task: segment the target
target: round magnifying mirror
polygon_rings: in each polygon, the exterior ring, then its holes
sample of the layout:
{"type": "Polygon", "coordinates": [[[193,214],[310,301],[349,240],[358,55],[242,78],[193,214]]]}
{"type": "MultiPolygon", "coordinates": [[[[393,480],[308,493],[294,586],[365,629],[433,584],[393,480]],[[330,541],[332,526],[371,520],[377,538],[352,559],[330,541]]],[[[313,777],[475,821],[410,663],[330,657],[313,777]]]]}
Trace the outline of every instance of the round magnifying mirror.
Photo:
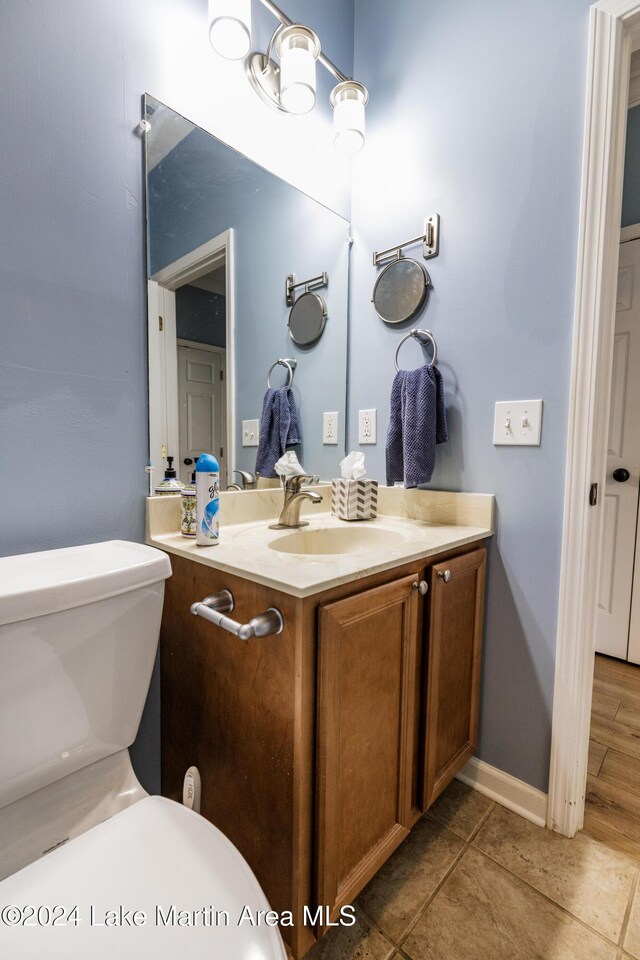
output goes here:
{"type": "Polygon", "coordinates": [[[389,263],[380,274],[374,286],[372,301],[379,318],[388,323],[401,323],[414,317],[422,307],[427,297],[430,279],[426,270],[417,260],[402,257],[389,263]]]}
{"type": "Polygon", "coordinates": [[[327,316],[327,309],[324,300],[317,294],[310,292],[304,292],[295,302],[290,311],[288,325],[290,336],[295,343],[300,346],[308,346],[314,344],[321,336],[324,330],[327,316]]]}

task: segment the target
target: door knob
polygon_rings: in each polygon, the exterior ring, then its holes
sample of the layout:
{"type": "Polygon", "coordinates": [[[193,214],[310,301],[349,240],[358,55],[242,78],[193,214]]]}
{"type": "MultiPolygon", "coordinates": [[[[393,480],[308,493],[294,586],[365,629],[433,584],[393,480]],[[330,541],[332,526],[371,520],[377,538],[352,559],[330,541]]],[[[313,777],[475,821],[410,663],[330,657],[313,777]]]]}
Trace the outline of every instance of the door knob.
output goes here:
{"type": "Polygon", "coordinates": [[[630,478],[630,474],[628,470],[624,468],[619,468],[614,471],[612,476],[614,480],[621,483],[626,482],[630,478]]]}
{"type": "Polygon", "coordinates": [[[415,581],[412,583],[412,587],[414,590],[418,590],[421,595],[424,596],[428,593],[428,585],[426,581],[422,580],[420,581],[415,581]]]}
{"type": "Polygon", "coordinates": [[[451,571],[447,569],[448,570],[442,571],[438,571],[437,577],[447,583],[451,582],[452,576],[451,571]]]}

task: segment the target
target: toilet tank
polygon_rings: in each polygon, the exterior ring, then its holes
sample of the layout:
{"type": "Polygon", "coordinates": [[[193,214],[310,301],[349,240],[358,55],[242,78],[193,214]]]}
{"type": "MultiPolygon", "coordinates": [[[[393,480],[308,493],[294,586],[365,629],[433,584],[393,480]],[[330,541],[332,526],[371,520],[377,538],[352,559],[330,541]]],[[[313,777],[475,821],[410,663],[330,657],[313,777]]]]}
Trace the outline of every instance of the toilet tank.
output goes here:
{"type": "Polygon", "coordinates": [[[145,545],[120,540],[0,558],[0,808],[109,755],[128,747],[135,739],[148,690],[159,636],[165,580],[172,574],[168,555],[145,545]]]}

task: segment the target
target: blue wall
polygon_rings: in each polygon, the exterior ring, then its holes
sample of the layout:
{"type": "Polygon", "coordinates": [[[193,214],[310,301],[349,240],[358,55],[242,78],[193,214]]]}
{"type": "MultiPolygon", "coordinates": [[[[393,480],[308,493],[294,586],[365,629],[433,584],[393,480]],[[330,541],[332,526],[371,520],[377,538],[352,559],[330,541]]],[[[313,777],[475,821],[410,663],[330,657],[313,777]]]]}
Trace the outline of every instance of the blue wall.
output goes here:
{"type": "Polygon", "coordinates": [[[224,295],[204,290],[190,285],[184,285],[176,290],[176,338],[225,348],[226,344],[226,300],[224,295]]]}
{"type": "MultiPolygon", "coordinates": [[[[358,408],[379,408],[378,446],[363,448],[375,477],[384,478],[384,440],[395,347],[406,327],[385,327],[368,303],[377,272],[371,265],[371,252],[418,234],[427,213],[438,212],[442,218],[441,254],[428,264],[434,285],[425,313],[408,326],[428,326],[437,339],[447,391],[450,442],[440,449],[432,487],[496,493],[498,526],[490,554],[481,726],[480,758],[544,790],[548,775],[572,326],[578,227],[589,5],[587,0],[490,0],[436,0],[356,0],[355,74],[370,90],[367,146],[354,163],[352,214],[354,229],[349,409],[352,446],[356,441],[358,408]],[[508,448],[492,446],[494,401],[541,398],[545,402],[541,448],[508,448]]],[[[405,367],[421,363],[420,348],[411,343],[402,348],[405,367]]]]}
{"type": "MultiPolygon", "coordinates": [[[[368,147],[354,162],[353,216],[356,224],[350,367],[350,427],[353,446],[358,408],[378,406],[383,439],[394,346],[403,330],[385,328],[370,308],[372,250],[415,234],[426,213],[442,214],[442,255],[430,265],[435,287],[422,322],[433,329],[439,342],[450,407],[451,441],[441,454],[433,486],[496,492],[499,528],[491,553],[484,674],[481,757],[537,786],[546,788],[554,662],[572,309],[574,295],[589,0],[399,0],[356,0],[355,74],[371,88],[368,147]],[[490,440],[495,399],[544,398],[543,446],[539,449],[494,448],[490,440]]],[[[147,435],[146,332],[142,147],[135,132],[145,89],[283,176],[290,176],[292,151],[312,128],[310,122],[268,115],[243,84],[241,67],[213,61],[206,39],[206,0],[118,0],[35,4],[13,1],[2,5],[0,37],[0,108],[4,148],[0,185],[0,343],[0,447],[6,482],[19,484],[37,508],[18,513],[7,496],[0,507],[0,551],[9,554],[118,536],[142,540],[147,435]],[[266,118],[278,136],[253,135],[254,118],[266,118]]],[[[328,53],[348,72],[354,35],[352,4],[343,0],[286,0],[290,15],[317,28],[328,53]]],[[[155,686],[135,761],[148,786],[157,783],[157,690],[155,686]]],[[[323,199],[334,191],[339,212],[349,211],[343,184],[329,163],[313,194],[323,199]]],[[[365,449],[375,475],[383,476],[383,444],[365,449]]],[[[319,114],[330,123],[323,72],[319,114]]],[[[296,183],[308,174],[305,164],[296,162],[296,183]]]]}
{"type": "MultiPolygon", "coordinates": [[[[142,114],[142,96],[146,90],[180,110],[183,104],[200,124],[243,143],[246,153],[277,172],[289,170],[291,149],[280,149],[278,136],[263,131],[283,127],[283,143],[309,131],[300,147],[312,160],[325,135],[309,122],[280,118],[261,105],[243,83],[242,66],[215,57],[207,40],[207,0],[56,0],[55,4],[7,1],[0,11],[0,111],[4,149],[0,179],[0,456],[7,490],[19,489],[27,507],[17,510],[11,495],[0,498],[0,554],[8,555],[112,538],[143,540],[148,447],[145,241],[143,148],[136,129],[142,114]],[[247,142],[244,105],[262,121],[261,135],[247,142]]],[[[342,0],[287,0],[291,16],[316,27],[332,55],[350,72],[353,46],[353,7],[342,0]]],[[[155,676],[133,759],[147,790],[159,788],[159,690],[155,676]]],[[[309,191],[341,198],[342,210],[347,210],[347,170],[309,171],[300,163],[309,191]]],[[[276,24],[260,4],[254,3],[258,32],[264,35],[276,24]]],[[[331,123],[324,78],[318,112],[320,125],[331,123]]]]}
{"type": "Polygon", "coordinates": [[[622,217],[621,226],[623,227],[640,223],[640,105],[628,110],[627,124],[622,211],[622,217]]]}

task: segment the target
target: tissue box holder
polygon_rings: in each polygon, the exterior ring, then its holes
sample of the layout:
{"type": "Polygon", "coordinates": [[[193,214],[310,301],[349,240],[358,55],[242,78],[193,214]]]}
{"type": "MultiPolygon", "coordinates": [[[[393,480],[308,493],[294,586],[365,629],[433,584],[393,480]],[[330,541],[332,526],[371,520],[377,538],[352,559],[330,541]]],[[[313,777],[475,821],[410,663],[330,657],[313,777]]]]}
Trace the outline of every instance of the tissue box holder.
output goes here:
{"type": "Polygon", "coordinates": [[[378,481],[366,479],[351,480],[342,478],[332,479],[332,515],[340,519],[350,521],[374,519],[377,515],[378,481]]]}

